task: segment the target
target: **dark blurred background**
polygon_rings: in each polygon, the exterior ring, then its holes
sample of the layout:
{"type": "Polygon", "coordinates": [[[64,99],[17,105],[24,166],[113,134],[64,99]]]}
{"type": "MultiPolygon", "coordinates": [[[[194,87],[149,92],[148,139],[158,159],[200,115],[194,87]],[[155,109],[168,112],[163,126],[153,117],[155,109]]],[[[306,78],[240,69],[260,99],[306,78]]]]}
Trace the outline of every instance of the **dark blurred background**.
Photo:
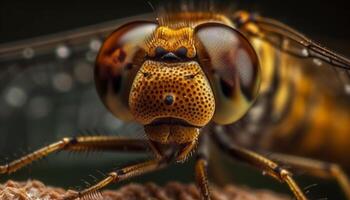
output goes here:
{"type": "MultiPolygon", "coordinates": [[[[4,163],[28,152],[65,136],[96,133],[103,134],[111,134],[132,135],[136,137],[142,137],[142,129],[138,125],[130,123],[124,123],[110,115],[100,102],[95,91],[92,74],[94,60],[103,36],[97,36],[85,41],[78,47],[72,47],[64,43],[55,44],[55,48],[44,53],[38,53],[29,46],[20,53],[10,59],[0,60],[0,160],[4,163]]],[[[153,0],[148,2],[139,0],[117,1],[95,1],[91,2],[71,0],[69,3],[61,1],[24,1],[12,0],[0,2],[0,43],[6,43],[60,32],[141,14],[152,12],[152,5],[156,6],[160,2],[153,0]]],[[[221,4],[251,11],[277,19],[297,29],[328,47],[350,57],[350,7],[346,1],[335,0],[325,2],[321,1],[271,0],[260,1],[256,0],[245,0],[233,1],[216,1],[221,4]]],[[[104,153],[94,153],[87,155],[61,153],[48,157],[47,162],[39,161],[13,175],[0,177],[1,182],[10,179],[24,180],[28,178],[35,178],[43,181],[48,184],[67,187],[84,186],[82,179],[92,182],[89,174],[99,176],[97,170],[107,172],[115,167],[122,166],[129,162],[146,158],[148,155],[139,155],[104,153]]],[[[243,184],[260,188],[269,188],[288,193],[286,187],[242,165],[228,161],[222,157],[221,168],[234,175],[234,182],[239,182],[243,184]]],[[[193,182],[192,159],[187,164],[172,166],[168,169],[131,180],[136,182],[153,181],[161,184],[171,180],[176,180],[184,182],[193,182]]],[[[301,176],[296,176],[304,187],[317,183],[311,190],[311,195],[316,198],[325,197],[332,199],[343,199],[341,192],[333,181],[327,181],[301,176]]],[[[221,163],[211,163],[216,166],[221,163]]],[[[212,174],[213,180],[216,174],[212,174]]]]}
{"type": "MultiPolygon", "coordinates": [[[[86,2],[82,1],[72,0],[67,3],[59,1],[40,1],[36,3],[16,0],[11,1],[0,1],[0,42],[5,42],[47,34],[102,22],[152,11],[150,4],[157,5],[161,0],[145,0],[111,1],[106,0],[86,2]]],[[[259,13],[263,15],[278,19],[303,32],[316,37],[328,37],[336,39],[347,39],[350,35],[350,16],[349,12],[350,6],[348,2],[344,0],[320,1],[287,0],[282,2],[278,0],[267,0],[263,1],[253,0],[218,0],[214,1],[226,6],[236,5],[240,8],[259,13]]]]}

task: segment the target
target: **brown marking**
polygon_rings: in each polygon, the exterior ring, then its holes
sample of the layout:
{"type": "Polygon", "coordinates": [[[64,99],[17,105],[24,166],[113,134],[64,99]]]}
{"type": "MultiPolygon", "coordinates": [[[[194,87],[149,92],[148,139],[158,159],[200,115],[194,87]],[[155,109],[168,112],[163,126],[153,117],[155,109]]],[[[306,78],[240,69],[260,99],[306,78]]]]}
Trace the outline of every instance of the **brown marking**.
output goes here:
{"type": "Polygon", "coordinates": [[[152,123],[154,120],[162,118],[175,118],[183,120],[191,125],[201,127],[207,124],[211,119],[215,110],[215,101],[214,96],[208,81],[204,73],[201,69],[198,63],[194,62],[178,63],[165,63],[153,61],[146,61],[136,76],[132,86],[129,98],[129,108],[135,119],[137,121],[144,125],[152,123]],[[167,105],[164,100],[170,94],[173,98],[172,105],[167,105]],[[186,78],[191,75],[195,76],[192,78],[186,78]],[[145,73],[149,74],[146,78],[145,73]]]}

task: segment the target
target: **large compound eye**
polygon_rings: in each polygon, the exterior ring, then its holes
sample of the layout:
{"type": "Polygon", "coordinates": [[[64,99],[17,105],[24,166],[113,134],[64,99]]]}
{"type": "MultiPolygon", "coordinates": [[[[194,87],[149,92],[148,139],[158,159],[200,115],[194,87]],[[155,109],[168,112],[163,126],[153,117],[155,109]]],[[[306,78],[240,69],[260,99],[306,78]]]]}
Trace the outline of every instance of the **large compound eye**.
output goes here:
{"type": "Polygon", "coordinates": [[[200,63],[207,75],[212,87],[214,93],[216,104],[216,110],[212,120],[219,124],[229,124],[241,118],[247,111],[256,98],[258,91],[260,80],[260,73],[258,58],[255,51],[246,38],[236,30],[228,26],[217,23],[206,23],[195,28],[195,35],[197,42],[197,46],[198,58],[200,63]]]}
{"type": "Polygon", "coordinates": [[[112,33],[104,42],[97,57],[95,68],[95,81],[97,90],[101,99],[109,110],[117,117],[123,120],[131,120],[132,116],[128,108],[128,99],[131,86],[134,78],[146,55],[145,46],[145,42],[150,36],[156,28],[157,24],[150,22],[133,22],[122,26],[112,33]]]}

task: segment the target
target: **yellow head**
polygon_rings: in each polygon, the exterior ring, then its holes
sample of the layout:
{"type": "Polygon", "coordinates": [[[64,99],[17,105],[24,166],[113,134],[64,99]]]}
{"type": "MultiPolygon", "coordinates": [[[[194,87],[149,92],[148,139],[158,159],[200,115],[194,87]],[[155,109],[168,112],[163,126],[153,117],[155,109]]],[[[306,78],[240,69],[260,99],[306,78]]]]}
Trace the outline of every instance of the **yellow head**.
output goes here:
{"type": "Polygon", "coordinates": [[[96,63],[95,78],[98,92],[105,105],[119,118],[126,120],[134,120],[144,125],[146,134],[152,140],[164,144],[174,143],[179,144],[191,142],[197,139],[200,129],[212,120],[217,123],[224,124],[232,123],[241,117],[248,109],[256,96],[259,83],[259,67],[256,54],[246,39],[226,22],[222,16],[215,16],[211,14],[199,13],[191,15],[181,14],[161,20],[157,23],[149,22],[135,22],[127,24],[119,28],[108,37],[101,49],[96,63]]]}

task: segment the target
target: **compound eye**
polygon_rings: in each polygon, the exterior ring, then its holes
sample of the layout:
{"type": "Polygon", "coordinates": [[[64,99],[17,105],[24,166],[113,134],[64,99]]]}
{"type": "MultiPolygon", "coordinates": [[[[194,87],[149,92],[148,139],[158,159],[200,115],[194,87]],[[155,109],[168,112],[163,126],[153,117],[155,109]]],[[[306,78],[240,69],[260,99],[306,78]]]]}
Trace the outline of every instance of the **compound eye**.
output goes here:
{"type": "Polygon", "coordinates": [[[133,80],[139,67],[140,67],[146,54],[145,48],[145,42],[151,35],[158,25],[152,22],[140,22],[131,22],[120,27],[107,37],[100,50],[96,60],[95,71],[95,82],[98,93],[105,106],[117,117],[123,120],[133,120],[128,108],[128,99],[131,86],[133,80]]]}
{"type": "Polygon", "coordinates": [[[256,98],[260,82],[260,73],[258,58],[255,51],[247,39],[240,33],[236,30],[228,26],[217,23],[206,23],[195,28],[195,35],[197,43],[198,59],[207,75],[215,95],[216,109],[213,119],[213,121],[219,124],[229,124],[241,118],[248,110],[256,98]]]}

